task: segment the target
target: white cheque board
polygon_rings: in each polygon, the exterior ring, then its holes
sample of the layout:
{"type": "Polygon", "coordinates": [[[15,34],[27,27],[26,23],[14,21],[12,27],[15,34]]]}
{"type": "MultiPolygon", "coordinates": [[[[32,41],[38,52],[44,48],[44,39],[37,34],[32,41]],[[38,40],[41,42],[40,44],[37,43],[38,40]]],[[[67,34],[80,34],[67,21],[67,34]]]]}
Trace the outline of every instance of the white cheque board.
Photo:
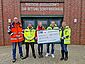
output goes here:
{"type": "Polygon", "coordinates": [[[55,43],[60,42],[59,30],[40,30],[42,31],[37,31],[38,41],[37,39],[38,44],[45,43],[52,43],[57,42],[55,43]]]}

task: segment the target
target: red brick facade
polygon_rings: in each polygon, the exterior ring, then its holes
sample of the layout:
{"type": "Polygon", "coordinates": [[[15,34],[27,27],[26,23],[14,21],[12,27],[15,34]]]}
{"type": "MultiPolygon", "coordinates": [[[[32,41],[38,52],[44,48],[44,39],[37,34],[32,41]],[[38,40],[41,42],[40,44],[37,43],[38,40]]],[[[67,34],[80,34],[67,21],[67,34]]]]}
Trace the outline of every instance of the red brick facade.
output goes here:
{"type": "Polygon", "coordinates": [[[65,8],[65,12],[64,16],[65,14],[64,18],[65,16],[64,20],[69,24],[72,29],[72,38],[71,36],[72,40],[71,40],[73,44],[80,44],[80,35],[81,29],[80,31],[81,18],[81,0],[65,0],[65,5],[66,3],[65,8]],[[74,19],[77,19],[77,22],[75,23],[74,24],[74,19]]]}
{"type": "Polygon", "coordinates": [[[80,31],[81,29],[80,36],[80,40],[81,44],[85,44],[85,0],[82,0],[81,4],[82,2],[81,6],[82,4],[81,10],[82,8],[81,13],[81,22],[80,31]]]}
{"type": "Polygon", "coordinates": [[[5,45],[9,45],[10,43],[9,44],[10,40],[9,42],[10,39],[8,38],[9,36],[7,32],[7,28],[8,22],[7,22],[10,17],[13,21],[13,19],[16,15],[19,19],[20,17],[20,6],[19,8],[20,4],[20,1],[18,0],[2,0],[3,2],[3,14],[4,28],[4,39],[5,45]]]}
{"type": "Polygon", "coordinates": [[[72,40],[71,38],[72,44],[85,44],[85,10],[84,12],[85,8],[85,5],[84,7],[85,1],[85,0],[65,0],[65,9],[64,7],[65,11],[63,12],[65,12],[64,16],[64,20],[67,21],[67,22],[70,26],[72,29],[72,38],[71,36],[72,40]],[[77,19],[78,20],[77,23],[72,22],[75,20],[73,19],[77,19]]]}
{"type": "Polygon", "coordinates": [[[4,44],[3,41],[4,43],[3,31],[3,24],[2,13],[2,1],[0,0],[0,45],[4,45],[4,44]]]}
{"type": "MultiPolygon", "coordinates": [[[[64,5],[64,21],[66,21],[69,26],[70,24],[70,26],[72,30],[72,35],[71,40],[72,44],[85,44],[85,0],[61,0],[61,1],[61,3],[65,4],[64,5]],[[77,19],[77,21],[75,24],[74,19],[77,19]]],[[[7,21],[9,18],[13,20],[13,18],[16,16],[20,19],[21,10],[19,9],[21,8],[20,5],[21,1],[20,3],[21,0],[0,0],[0,39],[1,37],[0,41],[0,45],[9,45],[10,43],[9,44],[10,40],[9,42],[9,36],[7,32],[7,28],[8,22],[7,21]]],[[[60,2],[60,1],[58,0],[53,0],[54,3],[55,2],[60,2]]],[[[27,2],[27,0],[22,0],[22,2],[27,2]]],[[[38,0],[34,0],[34,1],[38,1],[39,2],[38,0]]],[[[48,0],[51,1],[52,1],[52,0],[48,0]]]]}

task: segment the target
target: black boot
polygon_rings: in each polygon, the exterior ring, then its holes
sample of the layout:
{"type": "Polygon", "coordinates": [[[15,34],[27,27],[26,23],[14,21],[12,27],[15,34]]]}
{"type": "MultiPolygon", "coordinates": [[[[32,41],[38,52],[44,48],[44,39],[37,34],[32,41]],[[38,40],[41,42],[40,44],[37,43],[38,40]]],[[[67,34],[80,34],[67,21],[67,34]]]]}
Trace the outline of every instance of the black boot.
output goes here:
{"type": "Polygon", "coordinates": [[[41,58],[43,58],[43,55],[41,55],[41,58]]]}
{"type": "Polygon", "coordinates": [[[61,56],[60,60],[64,60],[64,50],[61,50],[62,58],[61,56]]]}
{"type": "Polygon", "coordinates": [[[36,56],[37,55],[33,54],[33,57],[36,58],[36,56]]]}
{"type": "Polygon", "coordinates": [[[25,59],[29,57],[28,53],[26,53],[26,56],[21,59],[25,59]]]}
{"type": "Polygon", "coordinates": [[[41,57],[42,59],[43,57],[43,53],[42,51],[40,55],[41,57]]]}
{"type": "Polygon", "coordinates": [[[43,58],[43,55],[40,51],[39,58],[43,58]]]}
{"type": "Polygon", "coordinates": [[[64,60],[67,61],[68,59],[68,52],[65,52],[65,56],[64,60]]]}
{"type": "Polygon", "coordinates": [[[39,53],[39,58],[41,58],[41,55],[39,50],[38,55],[39,53]]]}
{"type": "Polygon", "coordinates": [[[26,56],[22,58],[25,59],[29,57],[29,45],[30,44],[26,43],[26,56]]]}
{"type": "Polygon", "coordinates": [[[40,53],[39,58],[41,58],[41,54],[40,53]]]}
{"type": "Polygon", "coordinates": [[[21,59],[25,59],[29,57],[30,56],[26,56],[21,59]]]}

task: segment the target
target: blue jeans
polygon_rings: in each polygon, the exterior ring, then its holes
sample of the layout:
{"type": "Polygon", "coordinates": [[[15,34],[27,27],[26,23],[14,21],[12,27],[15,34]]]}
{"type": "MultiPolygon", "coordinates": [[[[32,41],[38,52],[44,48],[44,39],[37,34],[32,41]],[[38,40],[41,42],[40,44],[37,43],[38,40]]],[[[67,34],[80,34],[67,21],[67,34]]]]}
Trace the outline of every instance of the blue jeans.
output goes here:
{"type": "Polygon", "coordinates": [[[64,40],[62,40],[61,43],[61,50],[66,51],[64,52],[68,52],[67,47],[67,46],[68,45],[64,44],[64,40]]]}
{"type": "MultiPolygon", "coordinates": [[[[54,44],[52,42],[51,47],[51,54],[54,54],[54,44]]],[[[49,48],[50,44],[47,44],[47,53],[49,53],[49,48]]]]}
{"type": "Polygon", "coordinates": [[[22,43],[20,42],[18,43],[13,43],[12,44],[12,51],[13,59],[16,59],[16,48],[17,44],[18,44],[19,52],[20,56],[22,56],[22,43]]]}

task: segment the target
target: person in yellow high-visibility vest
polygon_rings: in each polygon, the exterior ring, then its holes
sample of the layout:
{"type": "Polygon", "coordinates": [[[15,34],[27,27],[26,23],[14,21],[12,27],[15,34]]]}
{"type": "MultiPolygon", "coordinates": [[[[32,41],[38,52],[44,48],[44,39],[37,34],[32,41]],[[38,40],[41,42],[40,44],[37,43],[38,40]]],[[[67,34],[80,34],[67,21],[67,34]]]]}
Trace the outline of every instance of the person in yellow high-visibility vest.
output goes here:
{"type": "MultiPolygon", "coordinates": [[[[51,54],[52,58],[56,57],[54,55],[54,43],[48,43],[47,46],[47,52],[45,56],[48,57],[50,54],[50,48],[49,48],[51,44],[51,54]]],[[[59,29],[56,23],[54,22],[56,21],[52,21],[50,25],[47,29],[48,30],[58,30],[59,29]]]]}
{"type": "Polygon", "coordinates": [[[34,47],[35,39],[35,29],[33,29],[33,27],[31,23],[29,23],[27,29],[24,30],[24,34],[26,47],[26,56],[22,59],[27,59],[25,58],[29,57],[29,43],[31,45],[33,57],[36,58],[34,47]]]}
{"type": "Polygon", "coordinates": [[[60,60],[64,60],[67,61],[68,59],[68,54],[67,45],[71,43],[70,42],[71,31],[70,27],[66,25],[66,22],[64,22],[63,21],[62,26],[60,30],[60,34],[61,42],[61,50],[62,58],[61,56],[60,60]]]}

